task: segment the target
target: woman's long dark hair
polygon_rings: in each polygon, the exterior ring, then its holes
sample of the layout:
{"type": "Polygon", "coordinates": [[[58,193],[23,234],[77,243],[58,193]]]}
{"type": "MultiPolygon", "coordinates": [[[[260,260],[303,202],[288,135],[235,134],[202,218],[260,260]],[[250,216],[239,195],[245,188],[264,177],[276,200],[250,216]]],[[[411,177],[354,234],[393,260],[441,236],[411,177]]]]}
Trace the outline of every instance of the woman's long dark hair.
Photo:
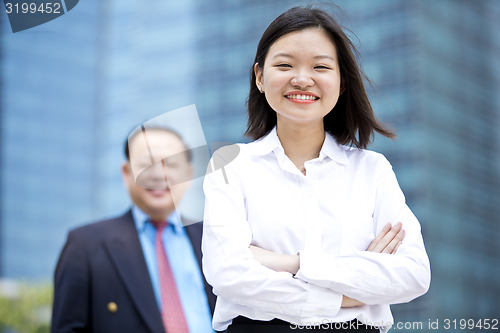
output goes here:
{"type": "MultiPolygon", "coordinates": [[[[324,118],[324,128],[336,139],[339,144],[354,146],[358,148],[366,148],[371,141],[375,131],[393,140],[395,134],[376,119],[363,84],[364,75],[359,67],[355,56],[358,52],[339,24],[327,13],[323,10],[306,7],[295,7],[282,14],[271,23],[264,33],[258,45],[254,63],[258,63],[258,68],[263,69],[267,54],[271,46],[281,37],[289,33],[310,28],[320,28],[327,32],[336,47],[341,77],[341,88],[343,92],[340,96],[334,108],[324,118]]],[[[268,134],[276,124],[276,113],[267,102],[264,94],[260,93],[256,85],[256,76],[252,65],[251,71],[250,90],[247,103],[249,119],[246,135],[256,140],[268,134]]]]}

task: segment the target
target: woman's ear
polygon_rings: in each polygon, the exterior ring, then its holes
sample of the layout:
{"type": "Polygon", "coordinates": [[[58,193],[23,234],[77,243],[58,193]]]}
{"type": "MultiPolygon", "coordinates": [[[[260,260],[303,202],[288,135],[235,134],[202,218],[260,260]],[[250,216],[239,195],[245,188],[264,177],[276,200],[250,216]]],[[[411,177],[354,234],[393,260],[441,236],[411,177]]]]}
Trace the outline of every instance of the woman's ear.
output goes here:
{"type": "Polygon", "coordinates": [[[256,79],[256,81],[255,83],[260,92],[264,92],[264,91],[263,72],[261,67],[260,67],[259,63],[255,63],[254,67],[254,71],[256,79]]]}
{"type": "Polygon", "coordinates": [[[341,76],[340,88],[340,92],[339,90],[340,96],[347,88],[345,82],[345,81],[341,76]]]}

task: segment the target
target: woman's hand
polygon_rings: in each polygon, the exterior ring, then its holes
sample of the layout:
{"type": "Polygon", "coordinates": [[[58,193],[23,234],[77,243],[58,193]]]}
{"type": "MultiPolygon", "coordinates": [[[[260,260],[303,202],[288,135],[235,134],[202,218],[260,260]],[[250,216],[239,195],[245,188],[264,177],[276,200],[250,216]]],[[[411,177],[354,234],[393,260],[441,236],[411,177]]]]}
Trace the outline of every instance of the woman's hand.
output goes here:
{"type": "MultiPolygon", "coordinates": [[[[380,253],[395,254],[402,241],[404,238],[405,232],[402,228],[402,223],[400,222],[393,226],[389,223],[384,226],[384,227],[372,242],[369,246],[366,251],[380,253]]],[[[343,298],[341,307],[346,308],[355,307],[364,305],[364,303],[354,299],[352,299],[344,295],[343,298]]]]}
{"type": "Polygon", "coordinates": [[[393,226],[388,222],[381,231],[371,243],[366,251],[380,253],[395,254],[399,246],[400,246],[405,235],[405,231],[402,227],[402,223],[400,222],[393,226]]]}
{"type": "Polygon", "coordinates": [[[341,304],[341,308],[350,308],[360,306],[366,305],[365,304],[359,301],[343,295],[342,303],[341,304]]]}

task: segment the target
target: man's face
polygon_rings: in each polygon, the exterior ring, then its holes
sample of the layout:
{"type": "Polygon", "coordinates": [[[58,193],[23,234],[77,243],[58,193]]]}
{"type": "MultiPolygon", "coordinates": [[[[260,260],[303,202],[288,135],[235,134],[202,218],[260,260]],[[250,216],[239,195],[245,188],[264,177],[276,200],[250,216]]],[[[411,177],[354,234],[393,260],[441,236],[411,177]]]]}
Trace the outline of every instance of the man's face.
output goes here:
{"type": "Polygon", "coordinates": [[[157,129],[150,129],[136,134],[129,142],[130,161],[123,165],[122,170],[124,181],[133,202],[153,220],[164,221],[175,209],[175,203],[179,202],[189,186],[192,175],[192,167],[185,154],[186,146],[175,134],[157,129]]]}

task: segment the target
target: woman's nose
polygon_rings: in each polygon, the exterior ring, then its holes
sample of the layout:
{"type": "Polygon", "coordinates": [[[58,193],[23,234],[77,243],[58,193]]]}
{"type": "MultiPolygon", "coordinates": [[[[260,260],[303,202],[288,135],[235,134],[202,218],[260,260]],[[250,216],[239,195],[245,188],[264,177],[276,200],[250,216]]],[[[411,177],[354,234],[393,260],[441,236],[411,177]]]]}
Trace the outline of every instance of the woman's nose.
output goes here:
{"type": "Polygon", "coordinates": [[[314,85],[314,81],[312,78],[311,74],[304,70],[300,71],[297,71],[293,77],[290,82],[292,86],[293,86],[302,90],[314,85]]]}

